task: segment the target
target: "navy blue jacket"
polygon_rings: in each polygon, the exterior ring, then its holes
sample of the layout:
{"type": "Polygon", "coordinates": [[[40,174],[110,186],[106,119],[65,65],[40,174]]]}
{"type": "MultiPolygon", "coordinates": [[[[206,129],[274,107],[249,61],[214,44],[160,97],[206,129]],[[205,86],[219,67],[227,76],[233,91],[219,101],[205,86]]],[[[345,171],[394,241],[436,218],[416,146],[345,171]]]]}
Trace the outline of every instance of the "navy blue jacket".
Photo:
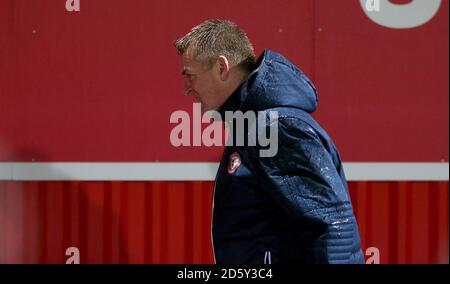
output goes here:
{"type": "Polygon", "coordinates": [[[310,115],[316,110],[318,103],[317,93],[313,84],[300,70],[281,55],[271,51],[265,51],[258,61],[257,68],[248,78],[230,97],[220,111],[223,117],[226,111],[266,111],[266,128],[275,122],[270,120],[268,111],[278,112],[278,153],[273,157],[260,157],[260,147],[247,146],[226,146],[215,181],[213,213],[213,244],[216,263],[222,264],[333,263],[364,263],[359,234],[341,161],[337,149],[328,135],[310,115]]]}

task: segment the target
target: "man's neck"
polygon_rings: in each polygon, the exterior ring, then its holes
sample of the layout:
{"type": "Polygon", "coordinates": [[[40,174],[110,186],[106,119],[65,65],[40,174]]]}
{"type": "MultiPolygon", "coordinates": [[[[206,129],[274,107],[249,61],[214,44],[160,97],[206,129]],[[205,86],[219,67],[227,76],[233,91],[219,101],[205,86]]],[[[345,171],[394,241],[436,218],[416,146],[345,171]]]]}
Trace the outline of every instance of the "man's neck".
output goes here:
{"type": "Polygon", "coordinates": [[[228,97],[232,95],[243,83],[247,81],[248,77],[251,74],[246,74],[246,73],[239,70],[235,70],[234,74],[230,74],[232,80],[230,84],[229,96],[228,97]]]}

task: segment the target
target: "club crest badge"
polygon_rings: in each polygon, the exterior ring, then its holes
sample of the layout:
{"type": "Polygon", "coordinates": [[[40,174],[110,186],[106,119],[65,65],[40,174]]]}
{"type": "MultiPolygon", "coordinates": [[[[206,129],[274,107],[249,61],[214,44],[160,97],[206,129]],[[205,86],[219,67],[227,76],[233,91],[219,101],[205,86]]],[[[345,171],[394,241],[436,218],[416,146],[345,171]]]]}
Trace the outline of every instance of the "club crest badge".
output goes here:
{"type": "Polygon", "coordinates": [[[241,158],[238,152],[234,152],[234,153],[230,155],[230,159],[228,167],[228,173],[231,174],[235,173],[237,169],[238,169],[241,164],[241,158]]]}

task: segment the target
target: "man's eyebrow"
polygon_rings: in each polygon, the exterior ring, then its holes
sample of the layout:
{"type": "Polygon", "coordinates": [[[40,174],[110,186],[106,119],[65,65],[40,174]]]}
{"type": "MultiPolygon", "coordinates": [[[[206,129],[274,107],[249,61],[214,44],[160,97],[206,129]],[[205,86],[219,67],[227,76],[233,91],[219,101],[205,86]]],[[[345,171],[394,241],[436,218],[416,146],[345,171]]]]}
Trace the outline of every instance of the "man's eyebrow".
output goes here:
{"type": "Polygon", "coordinates": [[[182,72],[181,73],[183,76],[188,74],[190,70],[190,68],[185,66],[182,68],[182,72]]]}

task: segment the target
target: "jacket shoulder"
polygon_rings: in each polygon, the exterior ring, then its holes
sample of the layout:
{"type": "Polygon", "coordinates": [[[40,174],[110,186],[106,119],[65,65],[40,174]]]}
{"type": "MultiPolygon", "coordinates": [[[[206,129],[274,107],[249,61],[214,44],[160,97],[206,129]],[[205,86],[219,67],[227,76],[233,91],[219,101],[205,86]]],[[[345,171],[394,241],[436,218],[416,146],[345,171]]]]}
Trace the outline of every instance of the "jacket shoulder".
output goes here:
{"type": "Polygon", "coordinates": [[[312,118],[310,114],[302,110],[294,108],[275,108],[267,109],[266,113],[268,116],[271,125],[274,123],[278,123],[279,127],[287,131],[304,131],[312,133],[315,133],[322,130],[316,121],[312,118]]]}

